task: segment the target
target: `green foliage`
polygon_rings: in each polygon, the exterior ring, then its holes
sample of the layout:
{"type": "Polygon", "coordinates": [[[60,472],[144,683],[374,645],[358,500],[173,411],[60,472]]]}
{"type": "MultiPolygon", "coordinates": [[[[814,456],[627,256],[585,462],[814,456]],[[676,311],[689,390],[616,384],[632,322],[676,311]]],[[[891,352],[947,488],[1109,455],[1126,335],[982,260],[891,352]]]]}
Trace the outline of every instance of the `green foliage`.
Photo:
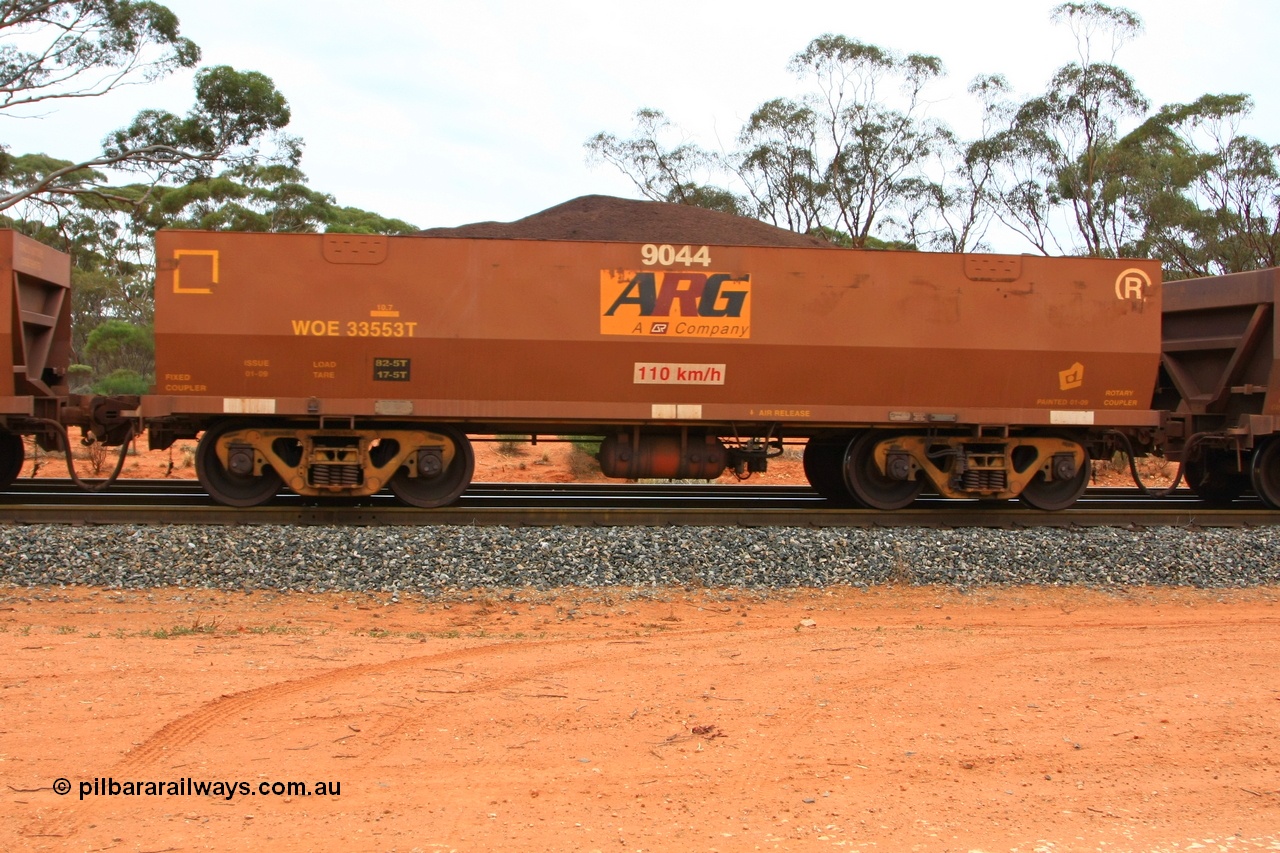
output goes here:
{"type": "Polygon", "coordinates": [[[264,134],[277,132],[278,149],[271,162],[295,164],[300,156],[300,142],[278,133],[289,122],[289,108],[268,78],[256,72],[237,72],[225,66],[200,71],[196,77],[197,105],[183,118],[164,111],[146,110],[138,114],[130,125],[107,135],[101,155],[79,163],[43,161],[43,168],[11,169],[6,184],[7,193],[0,195],[0,211],[28,200],[64,209],[72,200],[87,196],[125,209],[139,205],[149,197],[145,187],[207,179],[218,164],[255,165],[263,160],[256,143],[264,134]],[[105,185],[103,169],[144,174],[145,185],[117,190],[105,185]]]}
{"type": "Polygon", "coordinates": [[[96,326],[88,333],[84,351],[85,358],[94,368],[95,374],[102,377],[116,376],[122,370],[138,376],[154,373],[154,344],[152,328],[137,326],[123,320],[107,319],[96,326]]]}
{"type": "Polygon", "coordinates": [[[314,230],[317,223],[323,222],[329,198],[305,186],[301,173],[296,168],[278,165],[240,167],[212,177],[198,179],[183,185],[161,188],[154,193],[152,202],[139,212],[139,219],[149,228],[171,227],[204,230],[225,230],[266,232],[314,230]]]}
{"type": "Polygon", "coordinates": [[[398,219],[385,217],[375,213],[352,207],[334,207],[330,198],[331,205],[327,212],[324,230],[328,232],[370,234],[411,235],[420,230],[417,226],[398,219]]]}
{"type": "Polygon", "coordinates": [[[599,474],[601,470],[598,457],[602,442],[602,438],[580,436],[572,439],[573,450],[569,458],[569,467],[574,476],[578,478],[585,478],[599,474]]]}
{"type": "Polygon", "coordinates": [[[1134,252],[1165,258],[1171,277],[1212,275],[1280,265],[1280,148],[1237,133],[1235,129],[1253,107],[1250,97],[1239,95],[1205,95],[1191,103],[1166,105],[1123,139],[1121,145],[1129,156],[1131,184],[1144,228],[1132,247],[1134,252]]]}
{"type": "Polygon", "coordinates": [[[948,140],[944,129],[921,118],[923,88],[943,71],[939,58],[920,54],[902,55],[840,35],[823,35],[792,58],[789,68],[810,86],[801,99],[773,98],[755,110],[738,135],[739,149],[728,157],[714,154],[683,138],[661,110],[646,108],[636,112],[636,134],[626,140],[601,131],[585,143],[592,161],[612,164],[629,177],[645,198],[700,206],[758,218],[802,233],[843,234],[848,246],[870,246],[874,227],[902,233],[902,245],[914,244],[916,234],[885,214],[924,183],[919,166],[948,140]],[[877,100],[877,91],[890,85],[906,98],[902,108],[889,108],[877,100]],[[710,181],[717,174],[729,177],[745,188],[745,196],[710,181]]]}
{"type": "Polygon", "coordinates": [[[86,350],[89,354],[113,358],[119,358],[130,350],[140,351],[150,355],[153,351],[150,330],[141,328],[119,320],[107,320],[98,326],[89,334],[86,350]]]}
{"type": "MultiPolygon", "coordinates": [[[[855,248],[853,238],[845,232],[823,226],[817,226],[805,232],[810,236],[817,237],[842,248],[855,248]]],[[[895,250],[915,251],[919,248],[910,242],[893,240],[883,240],[869,235],[860,248],[870,250],[895,250]]]]}
{"type": "Polygon", "coordinates": [[[1042,253],[1062,249],[1097,256],[1163,257],[1168,277],[1207,275],[1271,266],[1280,262],[1277,225],[1280,185],[1277,170],[1277,148],[1238,133],[1238,125],[1253,107],[1247,95],[1205,95],[1189,103],[1164,106],[1154,112],[1130,76],[1113,62],[1119,49],[1142,31],[1141,19],[1129,10],[1093,3],[1067,3],[1055,9],[1054,20],[1072,27],[1080,60],[1062,67],[1053,76],[1043,95],[1009,107],[1009,129],[996,136],[996,157],[1006,183],[997,199],[1002,219],[1018,228],[1042,253]]]}
{"type": "Polygon", "coordinates": [[[915,234],[885,214],[925,182],[918,166],[948,140],[944,129],[921,118],[923,88],[943,71],[939,58],[920,54],[901,55],[854,39],[828,34],[815,39],[791,60],[790,69],[809,85],[800,99],[781,97],[767,101],[754,111],[738,136],[739,150],[727,156],[715,154],[688,141],[660,110],[647,108],[636,111],[636,133],[626,140],[602,131],[586,142],[591,161],[612,164],[629,177],[643,196],[655,200],[694,205],[757,218],[803,233],[843,233],[851,246],[869,246],[874,227],[900,232],[905,245],[914,242],[915,234]],[[905,100],[901,107],[887,107],[877,99],[877,91],[891,85],[905,100]],[[745,188],[745,196],[712,182],[715,175],[730,177],[745,188]]]}
{"type": "Polygon", "coordinates": [[[844,248],[853,248],[853,241],[848,233],[824,226],[815,226],[805,231],[806,234],[822,239],[831,244],[837,246],[844,248]]]}
{"type": "Polygon", "coordinates": [[[195,80],[196,104],[183,118],[162,110],[144,110],[127,126],[108,135],[101,164],[115,168],[143,171],[159,166],[178,168],[188,179],[207,174],[208,163],[220,160],[239,147],[251,146],[264,134],[283,128],[290,121],[290,112],[283,96],[277,91],[269,78],[257,72],[238,72],[226,65],[199,70],[195,80]]]}
{"type": "Polygon", "coordinates": [[[682,184],[675,188],[664,200],[669,202],[718,211],[737,216],[745,215],[743,199],[729,191],[712,186],[693,184],[682,184]]]}
{"type": "Polygon", "coordinates": [[[594,457],[598,455],[603,440],[601,437],[581,436],[571,438],[571,442],[576,450],[587,456],[594,457]]]}
{"type": "Polygon", "coordinates": [[[1080,245],[1074,248],[1092,255],[1115,255],[1132,230],[1117,191],[1125,162],[1115,154],[1122,121],[1143,116],[1149,105],[1127,73],[1112,64],[1089,63],[1065,65],[1055,73],[1043,95],[1026,101],[1016,111],[1008,134],[1010,151],[1022,160],[1036,184],[1024,186],[1006,201],[1006,211],[1038,248],[1044,250],[1048,242],[1041,226],[1047,209],[1061,205],[1068,207],[1080,245]]]}
{"type": "Polygon", "coordinates": [[[119,368],[92,385],[91,389],[93,393],[109,396],[120,395],[141,395],[149,393],[153,383],[152,379],[125,368],[119,368]]]}
{"type": "Polygon", "coordinates": [[[909,241],[899,240],[883,240],[869,235],[864,245],[860,248],[871,250],[919,251],[919,247],[909,241]]]}
{"type": "Polygon", "coordinates": [[[528,442],[527,438],[523,435],[514,435],[508,434],[497,436],[497,451],[500,455],[512,457],[522,455],[528,442]]]}
{"type": "Polygon", "coordinates": [[[822,199],[828,192],[817,149],[818,119],[813,109],[802,103],[783,98],[775,98],[763,104],[753,112],[739,136],[739,142],[743,147],[738,164],[739,173],[744,175],[757,213],[761,218],[788,229],[808,233],[823,229],[834,230],[823,224],[820,209],[822,199]]]}

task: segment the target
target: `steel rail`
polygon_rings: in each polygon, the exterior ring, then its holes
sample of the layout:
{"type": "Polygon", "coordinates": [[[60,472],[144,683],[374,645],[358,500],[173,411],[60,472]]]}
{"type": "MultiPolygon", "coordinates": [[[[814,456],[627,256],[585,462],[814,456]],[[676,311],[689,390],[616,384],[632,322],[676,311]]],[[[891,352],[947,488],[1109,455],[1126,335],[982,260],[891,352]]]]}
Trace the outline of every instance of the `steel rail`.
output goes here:
{"type": "Polygon", "coordinates": [[[1052,513],[1034,510],[1017,503],[958,502],[925,497],[909,508],[893,512],[833,507],[805,486],[739,486],[684,484],[474,484],[455,506],[429,510],[405,507],[388,495],[377,495],[355,503],[326,503],[282,494],[266,505],[242,510],[215,505],[192,480],[134,480],[100,493],[77,492],[69,480],[23,480],[0,492],[0,524],[118,524],[406,526],[443,525],[572,526],[922,527],[941,528],[982,527],[1018,528],[1033,527],[1269,526],[1280,524],[1280,512],[1270,511],[1250,495],[1227,509],[1208,507],[1185,489],[1166,499],[1142,498],[1135,489],[1092,489],[1074,508],[1052,513]]]}

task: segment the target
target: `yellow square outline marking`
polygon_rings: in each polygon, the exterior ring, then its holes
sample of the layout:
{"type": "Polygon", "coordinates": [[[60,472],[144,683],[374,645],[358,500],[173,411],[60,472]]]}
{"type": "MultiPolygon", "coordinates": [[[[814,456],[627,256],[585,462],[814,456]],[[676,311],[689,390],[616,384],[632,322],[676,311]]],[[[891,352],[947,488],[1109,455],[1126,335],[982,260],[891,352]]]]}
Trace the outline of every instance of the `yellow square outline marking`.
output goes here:
{"type": "MultiPolygon", "coordinates": [[[[219,281],[219,250],[174,250],[172,258],[176,261],[183,256],[207,256],[212,258],[212,283],[216,285],[219,281]]],[[[182,288],[180,284],[180,271],[179,266],[175,264],[173,280],[173,292],[184,294],[212,294],[212,290],[208,288],[182,288]]]]}

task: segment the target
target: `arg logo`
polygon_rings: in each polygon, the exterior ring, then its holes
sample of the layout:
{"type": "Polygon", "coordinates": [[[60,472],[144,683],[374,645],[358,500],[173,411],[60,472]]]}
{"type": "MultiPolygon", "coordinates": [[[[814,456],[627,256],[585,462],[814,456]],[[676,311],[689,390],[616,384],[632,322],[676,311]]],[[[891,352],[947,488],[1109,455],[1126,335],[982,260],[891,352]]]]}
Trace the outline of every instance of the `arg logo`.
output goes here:
{"type": "Polygon", "coordinates": [[[724,338],[745,339],[750,338],[751,282],[748,274],[649,270],[602,270],[600,281],[601,316],[600,334],[676,338],[724,338]]]}

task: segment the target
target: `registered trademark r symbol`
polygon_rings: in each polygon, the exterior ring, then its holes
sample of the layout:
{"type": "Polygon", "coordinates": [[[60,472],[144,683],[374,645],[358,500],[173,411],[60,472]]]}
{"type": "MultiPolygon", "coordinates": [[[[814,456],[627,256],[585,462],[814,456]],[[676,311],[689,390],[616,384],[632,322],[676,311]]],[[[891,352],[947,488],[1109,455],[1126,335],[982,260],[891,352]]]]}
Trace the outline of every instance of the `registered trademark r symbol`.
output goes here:
{"type": "Polygon", "coordinates": [[[1120,273],[1115,282],[1115,291],[1117,299],[1124,300],[1135,299],[1141,301],[1145,300],[1147,292],[1151,285],[1151,280],[1145,272],[1136,268],[1129,268],[1120,273]]]}

